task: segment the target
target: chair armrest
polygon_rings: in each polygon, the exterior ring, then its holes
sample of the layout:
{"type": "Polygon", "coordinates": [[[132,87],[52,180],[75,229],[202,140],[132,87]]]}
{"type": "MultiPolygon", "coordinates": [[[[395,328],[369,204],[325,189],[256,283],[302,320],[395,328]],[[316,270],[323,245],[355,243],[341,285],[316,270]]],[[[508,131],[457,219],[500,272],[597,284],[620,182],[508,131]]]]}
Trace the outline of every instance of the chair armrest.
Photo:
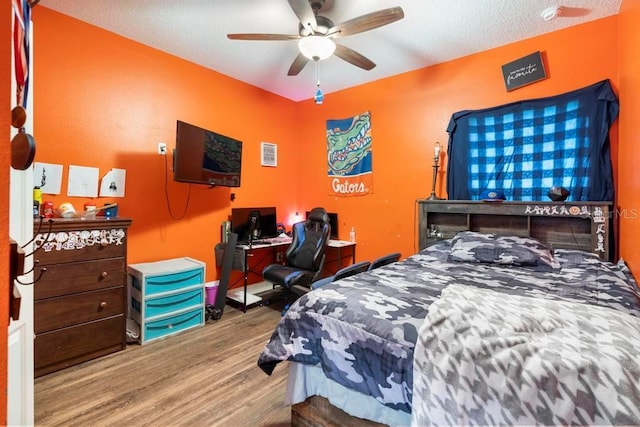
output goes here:
{"type": "Polygon", "coordinates": [[[312,283],[311,284],[311,289],[314,290],[324,286],[330,283],[334,280],[335,276],[330,276],[318,280],[312,283]]]}

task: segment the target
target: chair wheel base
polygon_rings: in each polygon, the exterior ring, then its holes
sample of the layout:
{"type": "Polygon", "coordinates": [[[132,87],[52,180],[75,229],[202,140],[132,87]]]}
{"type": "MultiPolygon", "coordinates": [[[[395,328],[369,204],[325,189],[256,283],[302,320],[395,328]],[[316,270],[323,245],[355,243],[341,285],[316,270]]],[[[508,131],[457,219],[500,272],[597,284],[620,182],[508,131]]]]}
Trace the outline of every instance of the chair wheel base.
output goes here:
{"type": "Polygon", "coordinates": [[[291,303],[286,303],[284,307],[281,312],[281,316],[284,316],[290,307],[291,305],[291,303]]]}
{"type": "Polygon", "coordinates": [[[206,305],[205,310],[205,321],[210,319],[215,320],[219,320],[223,314],[223,310],[219,309],[212,305],[206,305]]]}

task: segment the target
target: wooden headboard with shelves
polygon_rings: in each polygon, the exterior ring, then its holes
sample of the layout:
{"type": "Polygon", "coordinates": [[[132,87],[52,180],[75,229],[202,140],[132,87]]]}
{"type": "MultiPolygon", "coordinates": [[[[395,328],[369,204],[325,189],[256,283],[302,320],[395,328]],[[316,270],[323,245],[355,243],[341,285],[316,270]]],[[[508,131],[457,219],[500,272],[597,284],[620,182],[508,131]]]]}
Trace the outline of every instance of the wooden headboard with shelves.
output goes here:
{"type": "Polygon", "coordinates": [[[453,238],[457,232],[467,230],[505,235],[531,236],[553,248],[576,249],[595,253],[608,262],[613,260],[614,252],[612,225],[612,202],[495,202],[418,199],[419,239],[419,249],[423,249],[439,240],[453,238]]]}

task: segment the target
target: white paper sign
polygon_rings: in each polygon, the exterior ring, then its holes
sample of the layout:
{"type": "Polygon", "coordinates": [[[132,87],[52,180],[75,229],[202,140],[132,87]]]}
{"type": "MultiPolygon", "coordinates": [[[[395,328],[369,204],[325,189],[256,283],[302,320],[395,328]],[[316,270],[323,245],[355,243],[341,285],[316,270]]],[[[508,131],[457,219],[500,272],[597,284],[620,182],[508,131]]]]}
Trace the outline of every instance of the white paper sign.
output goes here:
{"type": "Polygon", "coordinates": [[[125,183],[126,169],[115,169],[115,168],[110,171],[102,178],[100,188],[100,197],[124,197],[125,193],[125,183]]]}
{"type": "Polygon", "coordinates": [[[34,186],[39,186],[43,194],[53,194],[58,195],[61,191],[61,186],[63,166],[58,164],[52,164],[36,162],[34,165],[34,186]]]}
{"type": "Polygon", "coordinates": [[[89,167],[70,165],[69,168],[68,189],[67,196],[84,197],[96,198],[98,194],[98,189],[99,169],[94,167],[89,167]]]}

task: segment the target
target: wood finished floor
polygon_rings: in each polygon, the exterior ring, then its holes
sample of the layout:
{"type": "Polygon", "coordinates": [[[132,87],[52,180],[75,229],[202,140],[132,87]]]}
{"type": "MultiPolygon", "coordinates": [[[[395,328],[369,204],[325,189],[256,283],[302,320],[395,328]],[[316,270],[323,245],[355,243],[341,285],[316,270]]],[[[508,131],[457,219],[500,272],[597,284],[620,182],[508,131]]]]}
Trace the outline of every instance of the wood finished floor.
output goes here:
{"type": "Polygon", "coordinates": [[[223,315],[218,321],[209,320],[204,326],[144,345],[130,344],[126,350],[35,379],[35,423],[39,426],[284,426],[290,425],[290,408],[283,403],[287,369],[287,364],[279,365],[271,376],[267,376],[256,364],[259,353],[268,340],[281,316],[279,311],[266,307],[251,308],[245,313],[227,306],[223,315]]]}

